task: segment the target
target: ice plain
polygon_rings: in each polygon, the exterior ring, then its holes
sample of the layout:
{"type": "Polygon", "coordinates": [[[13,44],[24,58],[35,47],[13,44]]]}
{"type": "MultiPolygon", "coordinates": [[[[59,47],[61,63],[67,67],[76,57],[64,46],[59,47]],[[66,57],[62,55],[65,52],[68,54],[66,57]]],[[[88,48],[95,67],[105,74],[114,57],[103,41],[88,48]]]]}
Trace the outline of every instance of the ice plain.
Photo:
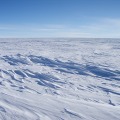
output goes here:
{"type": "Polygon", "coordinates": [[[50,39],[28,38],[10,39],[1,38],[0,41],[0,120],[120,120],[120,39],[108,39],[110,38],[102,39],[90,39],[59,38],[50,39]]]}

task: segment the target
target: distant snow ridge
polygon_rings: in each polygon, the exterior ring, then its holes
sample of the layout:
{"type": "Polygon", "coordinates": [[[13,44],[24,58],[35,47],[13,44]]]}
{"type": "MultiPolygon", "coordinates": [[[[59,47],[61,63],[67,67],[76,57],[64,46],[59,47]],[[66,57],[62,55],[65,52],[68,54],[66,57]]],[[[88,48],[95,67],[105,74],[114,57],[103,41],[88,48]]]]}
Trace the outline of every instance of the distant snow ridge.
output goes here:
{"type": "Polygon", "coordinates": [[[118,45],[120,43],[117,39],[115,43],[112,39],[108,40],[104,39],[99,40],[85,39],[60,39],[47,40],[39,39],[5,39],[0,39],[0,90],[0,119],[3,120],[97,120],[120,120],[120,69],[120,64],[119,60],[120,56],[120,50],[118,45]],[[6,45],[9,45],[7,49],[6,45]]]}

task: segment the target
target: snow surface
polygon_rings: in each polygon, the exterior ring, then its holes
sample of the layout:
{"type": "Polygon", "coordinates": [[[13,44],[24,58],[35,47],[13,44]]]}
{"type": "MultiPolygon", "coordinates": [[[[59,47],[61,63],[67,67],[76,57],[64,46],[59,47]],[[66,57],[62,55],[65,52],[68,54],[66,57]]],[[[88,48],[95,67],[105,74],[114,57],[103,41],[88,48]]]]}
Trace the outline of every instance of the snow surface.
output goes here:
{"type": "Polygon", "coordinates": [[[120,120],[120,39],[65,39],[59,39],[0,39],[0,120],[120,120]]]}

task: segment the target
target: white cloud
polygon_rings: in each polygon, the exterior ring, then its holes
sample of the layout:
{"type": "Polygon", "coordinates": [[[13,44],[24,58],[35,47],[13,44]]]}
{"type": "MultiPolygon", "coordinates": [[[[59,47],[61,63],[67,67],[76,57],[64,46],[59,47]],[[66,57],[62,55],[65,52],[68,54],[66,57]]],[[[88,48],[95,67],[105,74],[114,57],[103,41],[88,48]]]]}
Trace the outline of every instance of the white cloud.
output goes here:
{"type": "Polygon", "coordinates": [[[98,18],[93,21],[94,22],[89,22],[89,24],[79,25],[76,27],[71,27],[71,25],[54,24],[38,25],[29,24],[23,25],[0,25],[0,30],[7,31],[6,33],[1,32],[0,35],[0,37],[4,35],[5,37],[5,34],[8,38],[10,36],[27,37],[113,37],[117,38],[120,37],[120,19],[104,18],[98,18]]]}
{"type": "Polygon", "coordinates": [[[90,24],[86,26],[87,25],[84,25],[80,27],[83,32],[85,32],[85,31],[90,33],[94,36],[92,37],[120,37],[120,19],[116,19],[106,18],[101,18],[103,19],[99,19],[93,23],[90,24]]]}

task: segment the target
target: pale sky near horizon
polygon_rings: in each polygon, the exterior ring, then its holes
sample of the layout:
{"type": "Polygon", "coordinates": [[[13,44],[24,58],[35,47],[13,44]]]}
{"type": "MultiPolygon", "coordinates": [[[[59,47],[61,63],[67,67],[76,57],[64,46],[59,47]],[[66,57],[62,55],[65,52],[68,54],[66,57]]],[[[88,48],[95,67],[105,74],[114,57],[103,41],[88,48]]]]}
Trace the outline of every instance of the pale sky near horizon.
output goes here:
{"type": "Polygon", "coordinates": [[[17,37],[15,38],[24,37],[77,37],[95,37],[99,38],[100,37],[104,38],[105,37],[120,38],[120,0],[0,0],[0,38],[7,37],[17,37]]]}

